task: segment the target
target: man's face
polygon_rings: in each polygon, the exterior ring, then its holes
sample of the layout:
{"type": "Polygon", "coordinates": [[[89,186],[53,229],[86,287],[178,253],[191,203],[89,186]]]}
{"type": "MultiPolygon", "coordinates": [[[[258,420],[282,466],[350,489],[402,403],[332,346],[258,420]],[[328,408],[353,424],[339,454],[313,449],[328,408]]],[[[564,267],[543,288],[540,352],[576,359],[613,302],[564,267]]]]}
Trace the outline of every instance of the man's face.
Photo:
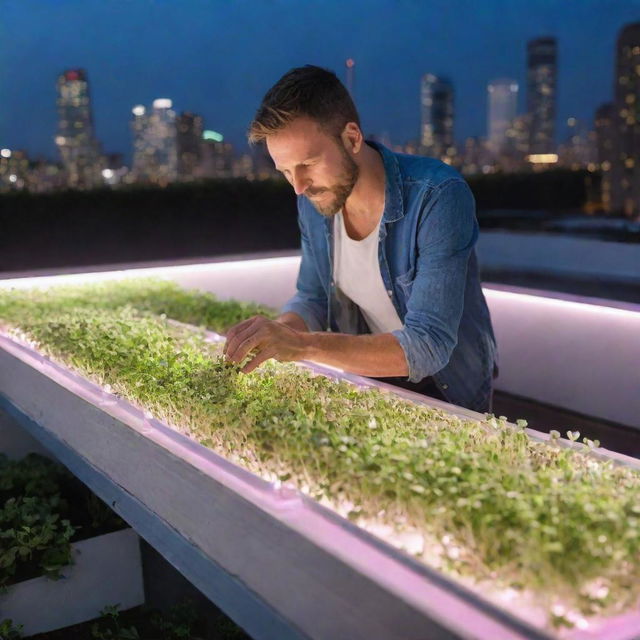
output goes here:
{"type": "Polygon", "coordinates": [[[303,195],[310,200],[320,214],[331,217],[340,211],[351,193],[359,175],[359,168],[345,148],[341,139],[334,138],[322,130],[317,123],[309,119],[300,117],[281,130],[267,137],[266,142],[268,150],[278,170],[282,172],[294,188],[297,195],[303,195]]]}

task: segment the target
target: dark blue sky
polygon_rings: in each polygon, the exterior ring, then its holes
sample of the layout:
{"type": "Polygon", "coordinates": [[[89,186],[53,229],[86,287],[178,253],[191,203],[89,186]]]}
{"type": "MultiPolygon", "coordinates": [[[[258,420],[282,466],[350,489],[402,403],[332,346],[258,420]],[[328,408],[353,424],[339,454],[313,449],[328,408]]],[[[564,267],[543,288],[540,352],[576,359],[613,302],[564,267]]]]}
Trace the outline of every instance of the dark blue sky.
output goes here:
{"type": "Polygon", "coordinates": [[[520,111],[524,110],[525,44],[528,39],[549,34],[558,38],[559,56],[558,123],[573,115],[591,122],[595,108],[612,97],[615,40],[622,25],[640,20],[640,0],[0,0],[0,147],[24,148],[30,153],[55,157],[55,81],[59,72],[70,67],[85,67],[89,73],[97,133],[106,151],[130,153],[130,107],[138,103],[149,105],[155,97],[171,97],[177,110],[189,110],[204,114],[206,126],[222,132],[232,143],[244,147],[244,132],[264,92],[288,69],[308,62],[332,68],[344,79],[344,61],[348,56],[356,59],[356,98],[365,132],[388,133],[394,143],[417,137],[419,122],[418,84],[422,74],[428,72],[450,76],[456,88],[455,139],[486,134],[486,83],[502,75],[520,81],[520,111]]]}

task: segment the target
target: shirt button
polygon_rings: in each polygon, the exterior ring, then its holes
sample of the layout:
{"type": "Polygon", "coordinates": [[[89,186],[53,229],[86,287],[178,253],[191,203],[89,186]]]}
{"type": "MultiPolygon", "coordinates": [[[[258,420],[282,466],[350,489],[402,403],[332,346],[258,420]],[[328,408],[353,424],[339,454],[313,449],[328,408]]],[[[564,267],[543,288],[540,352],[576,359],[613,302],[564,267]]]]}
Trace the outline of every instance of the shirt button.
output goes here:
{"type": "Polygon", "coordinates": [[[390,296],[392,296],[392,290],[387,290],[387,294],[390,296]]]}
{"type": "Polygon", "coordinates": [[[442,387],[443,389],[447,389],[448,387],[448,385],[447,384],[443,384],[442,387]]]}

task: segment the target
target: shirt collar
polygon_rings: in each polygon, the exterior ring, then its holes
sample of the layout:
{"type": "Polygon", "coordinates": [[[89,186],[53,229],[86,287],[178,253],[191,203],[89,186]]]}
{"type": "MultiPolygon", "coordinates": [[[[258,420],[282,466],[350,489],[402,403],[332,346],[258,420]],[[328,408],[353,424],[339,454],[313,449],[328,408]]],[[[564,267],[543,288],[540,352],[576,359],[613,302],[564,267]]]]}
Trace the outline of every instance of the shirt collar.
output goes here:
{"type": "Polygon", "coordinates": [[[375,141],[366,140],[366,143],[380,153],[383,161],[385,172],[385,207],[382,219],[385,223],[394,222],[404,216],[404,211],[402,194],[400,169],[396,155],[385,146],[375,141]]]}

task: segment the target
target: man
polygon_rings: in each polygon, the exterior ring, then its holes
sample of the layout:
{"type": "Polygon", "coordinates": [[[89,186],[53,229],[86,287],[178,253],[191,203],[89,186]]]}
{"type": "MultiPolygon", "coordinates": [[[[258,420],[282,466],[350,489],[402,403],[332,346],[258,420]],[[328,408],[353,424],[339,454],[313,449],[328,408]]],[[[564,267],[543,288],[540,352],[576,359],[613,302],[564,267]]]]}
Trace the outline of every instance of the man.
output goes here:
{"type": "Polygon", "coordinates": [[[274,322],[258,315],[235,326],[228,332],[224,350],[227,358],[237,363],[254,354],[242,371],[250,372],[270,357],[283,361],[309,360],[383,380],[480,412],[490,412],[496,347],[489,312],[480,285],[475,249],[478,232],[474,201],[468,185],[454,169],[436,159],[393,153],[382,145],[363,140],[358,113],[345,87],[331,71],[309,65],[289,71],[267,92],[248,133],[251,143],[264,141],[275,165],[292,185],[297,195],[302,254],[296,293],[274,322]]]}

